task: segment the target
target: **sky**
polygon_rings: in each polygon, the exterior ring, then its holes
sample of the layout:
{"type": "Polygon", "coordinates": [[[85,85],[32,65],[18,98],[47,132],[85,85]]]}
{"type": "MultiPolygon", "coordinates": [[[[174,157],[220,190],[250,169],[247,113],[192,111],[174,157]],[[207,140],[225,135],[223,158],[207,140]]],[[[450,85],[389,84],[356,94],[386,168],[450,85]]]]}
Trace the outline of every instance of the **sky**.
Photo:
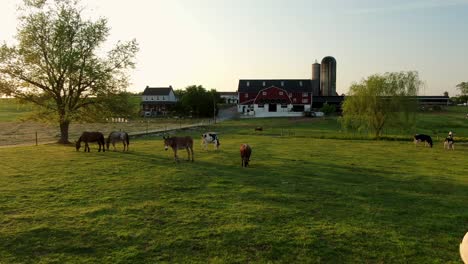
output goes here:
{"type": "MultiPolygon", "coordinates": [[[[456,84],[468,80],[468,0],[241,0],[81,0],[86,16],[92,19],[106,17],[112,32],[105,47],[110,47],[118,41],[136,39],[140,46],[136,68],[129,71],[132,83],[128,90],[141,93],[147,85],[155,88],[172,85],[176,90],[194,84],[223,91],[237,91],[238,79],[290,79],[311,78],[311,64],[327,56],[334,56],[337,61],[337,90],[338,94],[347,93],[351,84],[373,74],[400,71],[417,70],[425,84],[420,95],[441,95],[447,90],[451,96],[457,94],[456,84]]],[[[13,43],[17,25],[17,8],[22,0],[0,0],[0,42],[13,43]]]]}

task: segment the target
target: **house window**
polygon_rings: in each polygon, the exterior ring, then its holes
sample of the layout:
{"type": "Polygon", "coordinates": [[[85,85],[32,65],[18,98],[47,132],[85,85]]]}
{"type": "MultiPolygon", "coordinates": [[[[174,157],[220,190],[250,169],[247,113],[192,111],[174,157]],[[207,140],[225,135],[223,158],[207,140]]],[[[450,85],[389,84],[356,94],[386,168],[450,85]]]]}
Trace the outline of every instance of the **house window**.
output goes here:
{"type": "Polygon", "coordinates": [[[308,93],[303,93],[303,97],[307,97],[308,95],[308,93]]]}
{"type": "Polygon", "coordinates": [[[164,95],[162,98],[163,102],[166,98],[164,95]]]}
{"type": "Polygon", "coordinates": [[[304,99],[303,98],[302,103],[308,103],[308,99],[304,99]]]}
{"type": "Polygon", "coordinates": [[[151,100],[154,100],[154,97],[151,97],[151,100]]]}
{"type": "Polygon", "coordinates": [[[303,82],[301,81],[300,80],[299,85],[302,87],[303,86],[303,82]]]}
{"type": "Polygon", "coordinates": [[[265,91],[261,93],[263,94],[261,95],[267,95],[267,92],[265,91]]]}
{"type": "Polygon", "coordinates": [[[245,92],[245,96],[243,97],[248,98],[249,97],[247,92],[246,94],[245,92]]]}
{"type": "Polygon", "coordinates": [[[158,102],[160,99],[158,95],[157,98],[158,102]]]}
{"type": "Polygon", "coordinates": [[[266,85],[266,82],[264,80],[262,84],[265,88],[266,85]]]}
{"type": "Polygon", "coordinates": [[[250,85],[250,82],[248,80],[246,83],[247,87],[251,86],[250,85]]]}
{"type": "Polygon", "coordinates": [[[280,90],[279,95],[283,95],[283,92],[281,91],[280,90]]]}
{"type": "Polygon", "coordinates": [[[264,104],[258,104],[258,108],[264,108],[264,104]]]}

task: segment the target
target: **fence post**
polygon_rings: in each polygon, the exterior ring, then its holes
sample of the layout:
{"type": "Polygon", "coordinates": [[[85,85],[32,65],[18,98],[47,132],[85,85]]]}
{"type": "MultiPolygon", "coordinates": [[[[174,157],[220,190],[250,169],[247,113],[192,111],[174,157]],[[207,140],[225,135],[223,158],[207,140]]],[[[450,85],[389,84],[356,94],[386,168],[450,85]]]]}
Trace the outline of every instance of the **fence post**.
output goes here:
{"type": "Polygon", "coordinates": [[[36,130],[35,134],[35,138],[36,146],[38,146],[38,133],[36,130]]]}

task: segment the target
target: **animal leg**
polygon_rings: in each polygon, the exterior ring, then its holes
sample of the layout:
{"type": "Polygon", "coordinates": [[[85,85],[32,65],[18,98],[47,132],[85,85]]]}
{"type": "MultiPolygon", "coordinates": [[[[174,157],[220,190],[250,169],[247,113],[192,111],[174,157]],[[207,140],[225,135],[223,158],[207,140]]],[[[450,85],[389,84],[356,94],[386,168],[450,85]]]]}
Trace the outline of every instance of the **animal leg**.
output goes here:
{"type": "Polygon", "coordinates": [[[189,147],[186,148],[187,154],[188,156],[186,157],[188,157],[187,160],[188,161],[190,161],[191,160],[190,149],[189,147]]]}
{"type": "Polygon", "coordinates": [[[174,149],[174,158],[176,162],[180,162],[179,161],[177,154],[177,149],[174,149]]]}
{"type": "Polygon", "coordinates": [[[85,152],[90,152],[90,150],[89,146],[87,142],[85,142],[85,152]]]}
{"type": "Polygon", "coordinates": [[[190,147],[191,155],[191,161],[194,162],[194,156],[193,147],[190,147]]]}

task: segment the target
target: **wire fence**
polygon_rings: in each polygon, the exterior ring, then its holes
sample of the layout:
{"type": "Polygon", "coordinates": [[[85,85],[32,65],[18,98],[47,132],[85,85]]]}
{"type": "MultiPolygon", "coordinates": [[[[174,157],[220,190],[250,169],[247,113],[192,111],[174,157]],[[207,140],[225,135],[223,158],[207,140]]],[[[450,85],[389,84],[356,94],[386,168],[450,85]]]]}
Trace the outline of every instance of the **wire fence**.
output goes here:
{"type": "MultiPolygon", "coordinates": [[[[113,131],[125,131],[131,136],[139,136],[143,135],[168,132],[179,129],[183,129],[204,126],[208,126],[214,123],[212,119],[191,119],[169,120],[160,119],[150,120],[131,121],[99,123],[71,124],[69,130],[69,141],[77,140],[83,131],[97,131],[101,132],[106,136],[113,131]]],[[[57,125],[47,125],[31,122],[24,122],[22,123],[5,123],[0,126],[0,147],[8,146],[29,145],[37,145],[57,142],[60,138],[60,131],[57,125]]]]}

